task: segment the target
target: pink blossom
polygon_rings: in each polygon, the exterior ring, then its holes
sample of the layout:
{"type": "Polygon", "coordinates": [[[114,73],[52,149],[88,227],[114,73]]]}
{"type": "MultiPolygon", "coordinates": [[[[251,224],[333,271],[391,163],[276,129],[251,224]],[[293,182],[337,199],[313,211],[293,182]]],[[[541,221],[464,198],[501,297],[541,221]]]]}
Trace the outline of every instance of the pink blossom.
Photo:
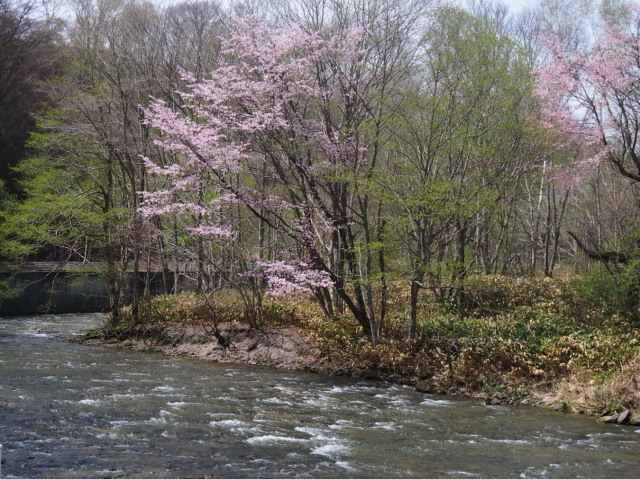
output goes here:
{"type": "Polygon", "coordinates": [[[269,27],[254,16],[234,20],[229,38],[223,44],[219,64],[205,79],[199,80],[187,71],[181,74],[188,88],[179,94],[185,103],[178,108],[155,99],[144,112],[146,120],[158,133],[156,145],[167,153],[171,164],[157,164],[146,158],[145,163],[157,182],[159,190],[145,195],[141,213],[150,216],[170,213],[195,215],[200,223],[189,230],[189,234],[214,238],[230,236],[231,230],[221,216],[224,204],[240,204],[263,219],[273,219],[273,228],[294,242],[303,256],[317,258],[312,267],[293,255],[291,261],[260,262],[255,273],[263,275],[273,293],[282,294],[332,286],[332,282],[321,258],[326,237],[355,223],[352,211],[336,213],[331,197],[338,184],[360,173],[367,165],[367,150],[345,119],[347,110],[365,109],[366,102],[358,88],[357,76],[365,54],[362,44],[368,33],[364,28],[333,35],[323,32],[308,32],[299,25],[280,28],[269,27]],[[265,191],[248,179],[259,161],[269,162],[274,172],[265,191]]]}
{"type": "Polygon", "coordinates": [[[303,261],[257,261],[255,269],[251,272],[252,276],[261,278],[266,280],[270,294],[278,296],[305,292],[309,292],[319,288],[327,288],[333,285],[328,272],[314,269],[307,263],[303,261]]]}
{"type": "MultiPolygon", "coordinates": [[[[640,121],[640,47],[637,32],[629,32],[608,24],[587,51],[575,53],[564,53],[557,38],[544,38],[551,60],[536,72],[537,76],[536,93],[542,100],[543,125],[558,137],[558,147],[570,146],[574,150],[584,152],[584,157],[574,162],[575,172],[605,160],[612,161],[622,170],[637,176],[640,172],[627,170],[626,155],[640,153],[637,148],[638,131],[636,126],[640,121]]],[[[636,26],[640,18],[640,12],[636,11],[636,26]]]]}
{"type": "Polygon", "coordinates": [[[192,228],[188,228],[188,231],[195,236],[208,237],[228,237],[232,235],[233,231],[232,229],[222,225],[202,225],[192,228]]]}

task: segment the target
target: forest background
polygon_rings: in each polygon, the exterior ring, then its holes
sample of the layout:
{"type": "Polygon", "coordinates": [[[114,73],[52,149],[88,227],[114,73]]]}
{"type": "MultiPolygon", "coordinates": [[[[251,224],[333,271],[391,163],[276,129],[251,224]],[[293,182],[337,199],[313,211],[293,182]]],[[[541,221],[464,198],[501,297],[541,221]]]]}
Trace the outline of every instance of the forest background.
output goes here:
{"type": "Polygon", "coordinates": [[[232,319],[259,329],[276,322],[305,327],[328,354],[358,369],[430,381],[437,390],[529,393],[533,387],[556,394],[565,409],[602,411],[638,408],[639,284],[638,231],[640,159],[637,143],[640,114],[640,13],[637,5],[620,0],[589,1],[544,0],[513,15],[500,3],[473,0],[461,5],[435,0],[285,0],[233,2],[190,1],[163,6],[143,1],[73,0],[63,5],[0,0],[0,258],[18,271],[28,261],[75,262],[106,276],[112,309],[107,329],[118,336],[165,318],[210,322],[222,346],[228,339],[219,324],[232,319]],[[161,273],[168,297],[151,299],[143,271],[161,273]],[[180,276],[192,277],[198,295],[177,295],[180,276]]]}

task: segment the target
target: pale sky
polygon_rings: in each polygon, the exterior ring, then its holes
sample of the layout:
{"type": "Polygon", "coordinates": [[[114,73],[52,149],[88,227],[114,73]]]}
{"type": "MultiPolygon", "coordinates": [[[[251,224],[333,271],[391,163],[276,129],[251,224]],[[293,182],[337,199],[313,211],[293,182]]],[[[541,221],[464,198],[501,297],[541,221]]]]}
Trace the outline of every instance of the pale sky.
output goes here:
{"type": "MultiPolygon", "coordinates": [[[[539,0],[499,0],[504,4],[508,6],[511,13],[518,13],[523,7],[537,4],[539,0]]],[[[166,4],[177,3],[181,0],[152,0],[160,4],[166,4]]],[[[218,0],[222,3],[226,2],[223,0],[218,0]]]]}
{"type": "MultiPolygon", "coordinates": [[[[538,4],[540,0],[497,0],[508,7],[510,13],[515,14],[519,13],[524,7],[534,6],[538,4]]],[[[458,4],[464,5],[467,0],[454,0],[460,3],[458,4]]],[[[494,3],[496,0],[492,0],[494,3]]]]}
{"type": "MultiPolygon", "coordinates": [[[[509,7],[509,11],[512,13],[518,13],[526,6],[534,5],[538,3],[538,0],[499,0],[504,4],[509,7]]],[[[181,0],[152,0],[156,3],[161,4],[166,4],[177,3],[181,0]]],[[[224,4],[226,0],[217,0],[224,4]]],[[[461,0],[462,4],[465,0],[461,0]]]]}
{"type": "Polygon", "coordinates": [[[521,10],[526,6],[531,6],[536,4],[538,0],[502,0],[502,4],[503,3],[508,6],[511,13],[517,13],[521,10]]]}

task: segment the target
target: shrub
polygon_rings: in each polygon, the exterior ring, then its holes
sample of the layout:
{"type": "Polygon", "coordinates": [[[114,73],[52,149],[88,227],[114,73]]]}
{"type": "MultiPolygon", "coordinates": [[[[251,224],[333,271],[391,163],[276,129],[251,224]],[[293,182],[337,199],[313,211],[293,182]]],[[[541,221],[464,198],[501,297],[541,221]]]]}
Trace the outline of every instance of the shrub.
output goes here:
{"type": "Polygon", "coordinates": [[[521,277],[515,278],[498,275],[487,275],[483,276],[471,276],[464,282],[468,312],[476,316],[493,316],[522,307],[535,307],[539,309],[544,309],[550,312],[558,310],[558,304],[562,296],[562,287],[559,281],[544,277],[521,277]]]}
{"type": "Polygon", "coordinates": [[[616,274],[610,274],[597,271],[575,278],[566,283],[564,290],[565,301],[570,309],[570,314],[583,322],[592,324],[610,316],[617,315],[627,319],[637,324],[640,317],[638,308],[640,300],[640,264],[636,261],[623,272],[616,274]]]}

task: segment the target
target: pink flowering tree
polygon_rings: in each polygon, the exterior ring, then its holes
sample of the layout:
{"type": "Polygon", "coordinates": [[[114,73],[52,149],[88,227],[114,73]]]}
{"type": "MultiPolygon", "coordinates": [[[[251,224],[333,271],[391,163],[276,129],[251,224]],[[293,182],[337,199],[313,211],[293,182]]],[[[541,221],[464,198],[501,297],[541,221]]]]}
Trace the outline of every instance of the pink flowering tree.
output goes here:
{"type": "Polygon", "coordinates": [[[623,176],[640,183],[640,148],[638,144],[640,119],[640,11],[636,7],[634,21],[625,28],[619,25],[606,24],[589,49],[575,53],[565,53],[557,38],[545,38],[550,60],[538,72],[537,94],[542,98],[547,127],[557,134],[561,141],[582,153],[572,169],[572,178],[580,178],[587,167],[605,161],[610,162],[623,176]]]}
{"type": "Polygon", "coordinates": [[[235,238],[234,224],[225,213],[231,205],[240,206],[286,242],[286,253],[272,252],[270,261],[261,258],[252,274],[261,276],[276,294],[283,294],[301,291],[314,291],[329,313],[328,291],[334,292],[353,315],[368,336],[375,340],[375,316],[364,294],[355,247],[360,235],[353,180],[368,171],[367,149],[362,146],[358,130],[370,108],[359,81],[363,74],[361,45],[367,33],[361,28],[330,36],[320,32],[307,32],[302,27],[270,28],[253,17],[236,20],[223,47],[220,62],[206,79],[198,80],[188,72],[182,72],[189,89],[180,93],[186,104],[176,110],[160,100],[153,101],[145,111],[146,121],[160,133],[156,143],[176,160],[163,166],[145,158],[150,173],[164,179],[164,188],[145,195],[142,211],[146,216],[183,212],[198,216],[202,221],[189,231],[193,236],[211,238],[235,238]]]}
{"type": "MultiPolygon", "coordinates": [[[[622,180],[622,189],[634,194],[637,201],[637,188],[640,184],[640,70],[640,8],[630,5],[631,16],[628,21],[606,21],[590,47],[574,53],[566,53],[556,38],[545,38],[550,60],[538,71],[537,93],[541,98],[546,127],[556,139],[555,148],[571,153],[573,163],[556,170],[555,179],[569,187],[583,183],[588,175],[600,184],[609,178],[622,180]],[[607,165],[612,168],[593,168],[599,165],[607,165]],[[629,182],[635,187],[629,189],[629,182]]],[[[597,228],[588,229],[582,234],[568,233],[575,241],[576,246],[587,256],[619,271],[619,267],[630,262],[632,257],[622,252],[626,239],[635,247],[638,232],[634,227],[636,214],[632,209],[624,221],[620,221],[605,233],[601,222],[597,228]],[[610,245],[609,251],[603,249],[603,245],[610,245]]],[[[611,218],[620,218],[625,205],[618,203],[611,218]]],[[[616,189],[611,187],[604,199],[617,197],[616,189]]],[[[591,195],[587,195],[581,206],[589,203],[591,195]]],[[[596,207],[601,208],[602,201],[598,198],[596,207]]]]}

